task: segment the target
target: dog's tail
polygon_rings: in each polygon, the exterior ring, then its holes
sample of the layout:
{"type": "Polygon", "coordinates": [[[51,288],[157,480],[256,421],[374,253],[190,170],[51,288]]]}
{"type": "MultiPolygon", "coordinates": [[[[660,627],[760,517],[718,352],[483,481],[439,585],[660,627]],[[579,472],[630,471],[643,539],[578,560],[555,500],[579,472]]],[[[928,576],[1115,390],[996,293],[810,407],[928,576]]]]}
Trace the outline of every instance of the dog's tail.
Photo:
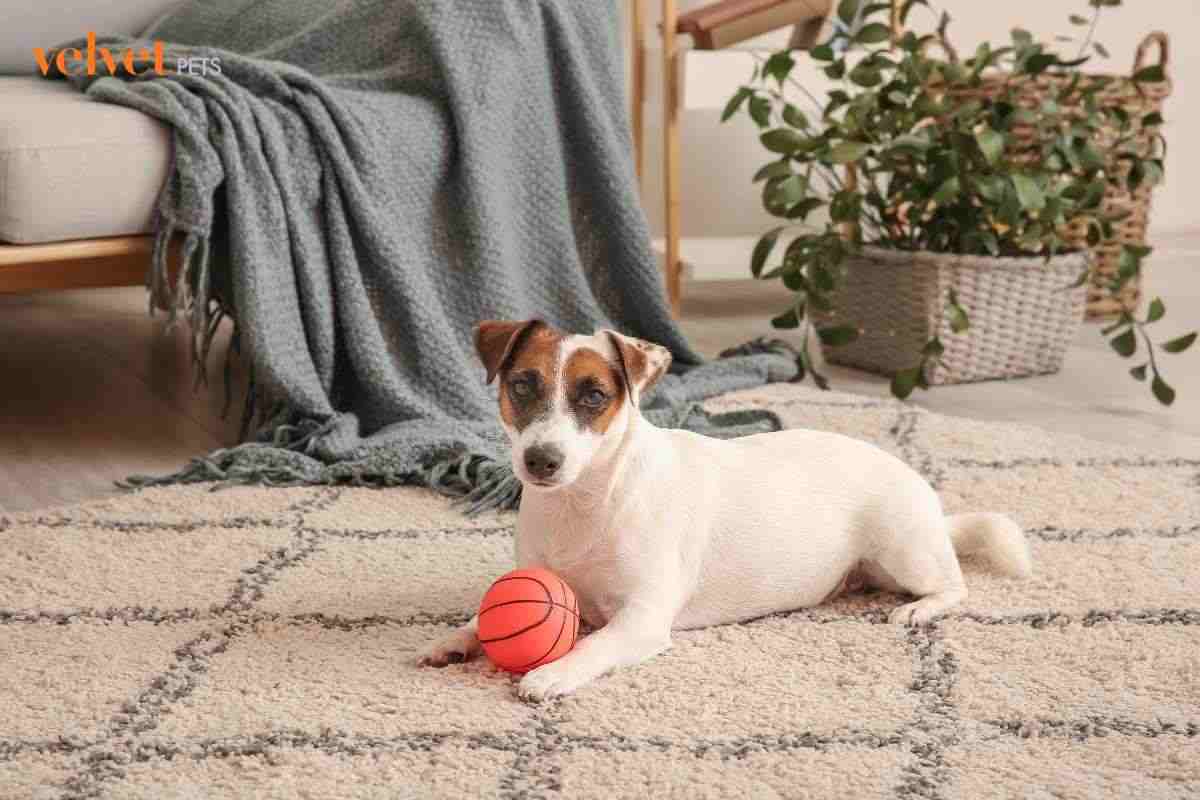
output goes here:
{"type": "Polygon", "coordinates": [[[1021,528],[1011,519],[999,513],[980,512],[951,515],[947,517],[949,533],[956,554],[960,557],[975,555],[985,560],[994,571],[1009,577],[1026,578],[1032,574],[1032,562],[1027,542],[1021,528]]]}

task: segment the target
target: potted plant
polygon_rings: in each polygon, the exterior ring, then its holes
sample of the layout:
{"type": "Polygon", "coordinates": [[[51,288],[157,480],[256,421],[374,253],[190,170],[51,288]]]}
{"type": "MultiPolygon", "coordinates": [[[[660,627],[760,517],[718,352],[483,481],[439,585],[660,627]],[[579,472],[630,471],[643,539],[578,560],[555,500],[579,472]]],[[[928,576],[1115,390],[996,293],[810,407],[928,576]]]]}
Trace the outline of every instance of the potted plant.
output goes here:
{"type": "MultiPolygon", "coordinates": [[[[1019,28],[1002,47],[983,43],[970,58],[960,60],[946,36],[949,17],[942,13],[934,30],[923,35],[900,31],[911,11],[925,0],[890,3],[841,0],[832,38],[807,52],[838,85],[820,101],[790,77],[797,55],[784,50],[759,63],[750,82],[728,102],[724,119],[744,110],[762,130],[761,144],[774,155],[753,178],[763,184],[763,206],[786,223],[763,234],[752,255],[751,273],[761,279],[779,278],[795,294],[789,307],[772,321],[779,328],[803,328],[800,366],[822,387],[828,385],[808,356],[809,333],[815,330],[829,360],[892,375],[892,392],[901,398],[930,384],[1055,372],[1083,317],[1086,286],[1099,278],[1087,247],[1111,243],[1130,210],[1111,200],[1120,193],[1144,192],[1163,175],[1157,112],[1132,120],[1126,107],[1102,101],[1112,84],[1079,69],[1101,45],[1089,41],[1095,18],[1071,17],[1090,31],[1075,57],[1061,56],[1019,28]],[[806,114],[784,89],[795,87],[814,108],[806,114]],[[806,224],[819,211],[827,212],[821,225],[806,224]]],[[[1154,397],[1168,405],[1175,395],[1163,376],[1148,327],[1163,317],[1166,307],[1156,298],[1140,316],[1126,289],[1138,278],[1148,247],[1125,243],[1099,283],[1120,305],[1116,321],[1102,330],[1120,355],[1131,359],[1144,346],[1148,361],[1129,370],[1138,381],[1150,377],[1154,397]]],[[[1158,345],[1162,352],[1181,353],[1197,339],[1195,332],[1158,345]]],[[[1138,70],[1131,86],[1164,80],[1161,67],[1138,70]]],[[[1090,0],[1094,15],[1120,0],[1090,0]]]]}

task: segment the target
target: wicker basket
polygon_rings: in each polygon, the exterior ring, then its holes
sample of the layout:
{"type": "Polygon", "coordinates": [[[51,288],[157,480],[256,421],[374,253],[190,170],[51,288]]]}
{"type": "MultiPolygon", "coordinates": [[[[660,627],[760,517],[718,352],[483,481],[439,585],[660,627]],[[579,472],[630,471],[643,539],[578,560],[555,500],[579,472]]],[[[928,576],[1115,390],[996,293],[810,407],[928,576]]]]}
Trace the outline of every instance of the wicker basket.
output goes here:
{"type": "Polygon", "coordinates": [[[831,296],[833,311],[816,317],[821,324],[854,323],[863,331],[851,344],[824,349],[829,362],[887,375],[918,363],[922,347],[936,334],[945,348],[940,364],[931,364],[926,375],[929,384],[946,384],[1054,373],[1060,369],[1067,348],[1083,321],[1087,287],[1070,288],[1088,263],[1085,251],[1057,256],[1048,262],[1042,258],[1000,258],[900,251],[865,246],[861,256],[847,258],[845,275],[831,296]],[[945,312],[948,294],[953,288],[971,323],[965,333],[952,333],[945,312]]]}
{"type": "MultiPolygon", "coordinates": [[[[1118,273],[1123,244],[1145,246],[1152,188],[1144,182],[1132,193],[1122,181],[1117,187],[1110,183],[1102,203],[1106,211],[1126,214],[1123,219],[1114,224],[1114,237],[1092,249],[1094,271],[1092,284],[1088,288],[1087,316],[1094,318],[1112,317],[1128,306],[1135,309],[1141,299],[1141,288],[1137,279],[1128,281],[1116,298],[1105,287],[1118,273]]],[[[1082,76],[1079,88],[1101,84],[1095,98],[1100,107],[1124,109],[1129,115],[1133,137],[1131,144],[1143,155],[1153,152],[1158,126],[1142,126],[1141,121],[1148,114],[1161,111],[1164,99],[1173,91],[1170,78],[1157,82],[1135,82],[1129,77],[1145,66],[1152,47],[1157,46],[1160,65],[1166,73],[1169,57],[1169,39],[1166,33],[1156,31],[1147,35],[1137,49],[1130,76],[1093,73],[1082,76]]],[[[1016,101],[1021,106],[1034,111],[1068,85],[1069,79],[1044,73],[1033,80],[1026,79],[1016,91],[1016,101]]],[[[979,88],[962,94],[992,99],[1005,91],[1009,74],[986,73],[979,88]]],[[[1027,151],[1037,132],[1032,126],[1016,127],[1007,148],[1012,156],[1027,151]]],[[[1071,249],[1087,249],[1087,225],[1079,221],[1061,232],[1071,249]]],[[[1058,105],[1069,114],[1073,106],[1083,115],[1083,94],[1077,91],[1058,105]]],[[[1109,155],[1108,169],[1111,174],[1127,177],[1129,167],[1114,154],[1109,155]]],[[[1102,132],[1095,143],[1103,151],[1119,136],[1114,127],[1102,132]]],[[[893,0],[891,19],[894,37],[899,38],[903,30],[899,18],[899,4],[893,0]]],[[[940,42],[950,61],[958,61],[957,53],[946,42],[940,42]]]]}

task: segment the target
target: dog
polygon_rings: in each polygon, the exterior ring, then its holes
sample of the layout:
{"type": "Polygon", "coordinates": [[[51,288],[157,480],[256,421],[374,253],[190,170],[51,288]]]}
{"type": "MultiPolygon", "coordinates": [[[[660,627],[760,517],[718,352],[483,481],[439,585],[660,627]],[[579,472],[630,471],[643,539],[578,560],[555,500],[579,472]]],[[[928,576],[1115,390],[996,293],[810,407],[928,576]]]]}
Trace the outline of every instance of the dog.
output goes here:
{"type": "MultiPolygon", "coordinates": [[[[1023,533],[1014,521],[996,512],[945,515],[935,490],[914,469],[876,446],[834,433],[796,429],[725,440],[653,426],[639,410],[639,401],[669,367],[671,356],[665,348],[606,329],[593,335],[567,335],[540,321],[484,321],[476,328],[475,345],[490,382],[499,378],[499,413],[512,446],[512,467],[524,486],[515,536],[517,567],[548,567],[575,590],[583,620],[596,630],[562,658],[524,674],[517,691],[522,698],[535,701],[566,695],[611,670],[645,661],[670,646],[672,630],[730,623],[821,604],[847,590],[868,586],[916,597],[890,613],[890,622],[922,626],[967,598],[958,556],[977,553],[997,572],[1018,578],[1031,575],[1031,559],[1023,533]]],[[[442,667],[480,654],[476,618],[418,656],[419,664],[442,667]]]]}

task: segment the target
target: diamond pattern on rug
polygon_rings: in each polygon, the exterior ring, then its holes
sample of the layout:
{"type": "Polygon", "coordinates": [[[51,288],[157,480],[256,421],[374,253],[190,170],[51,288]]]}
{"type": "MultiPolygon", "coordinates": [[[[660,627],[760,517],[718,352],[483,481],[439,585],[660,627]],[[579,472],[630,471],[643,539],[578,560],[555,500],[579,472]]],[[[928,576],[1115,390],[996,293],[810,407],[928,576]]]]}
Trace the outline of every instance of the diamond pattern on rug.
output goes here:
{"type": "Polygon", "coordinates": [[[1175,800],[1196,796],[1200,780],[1200,758],[1196,758],[1196,742],[1178,734],[1164,733],[1140,735],[1090,735],[1062,737],[1048,735],[1020,738],[1007,737],[947,748],[946,761],[958,780],[945,793],[946,800],[1006,800],[1022,793],[1013,787],[1036,786],[1041,792],[1036,796],[1067,800],[1092,800],[1096,798],[1136,798],[1140,800],[1175,800]]]}
{"type": "Polygon", "coordinates": [[[199,611],[224,600],[235,589],[244,564],[253,563],[264,553],[287,546],[292,534],[272,527],[229,527],[216,534],[206,528],[178,531],[142,526],[126,526],[113,520],[86,527],[76,525],[19,527],[3,535],[5,547],[0,550],[0,593],[9,609],[35,610],[46,616],[68,616],[86,609],[102,614],[133,607],[167,610],[199,611]]]}
{"type": "Polygon", "coordinates": [[[1082,616],[1094,609],[1148,609],[1157,607],[1186,608],[1197,600],[1197,567],[1200,563],[1200,536],[1160,539],[1121,535],[1096,538],[1083,546],[1077,541],[1045,541],[1034,538],[1029,542],[1036,572],[1029,580],[1017,582],[997,577],[970,561],[963,564],[970,595],[960,608],[984,615],[1015,615],[1036,614],[1048,609],[1060,614],[1082,616]]]}
{"type": "Polygon", "coordinates": [[[948,514],[982,507],[1001,508],[1035,535],[1060,531],[1170,531],[1181,525],[1199,525],[1200,486],[1195,482],[1200,467],[1172,466],[1149,468],[1110,465],[1104,462],[1092,465],[1047,465],[998,468],[954,467],[939,489],[948,514]]]}
{"type": "Polygon", "coordinates": [[[261,522],[269,525],[278,523],[280,516],[304,506],[312,498],[313,490],[309,488],[270,488],[259,486],[230,486],[182,485],[167,488],[152,487],[118,497],[87,503],[73,508],[53,509],[28,515],[50,524],[113,523],[130,527],[152,527],[156,530],[175,528],[193,529],[200,525],[216,523],[223,527],[241,527],[261,522]]]}
{"type": "Polygon", "coordinates": [[[580,747],[552,757],[551,762],[561,770],[562,784],[571,787],[572,798],[603,800],[627,795],[631,784],[641,788],[646,798],[721,800],[733,797],[758,798],[829,798],[850,797],[870,800],[893,797],[904,766],[914,760],[900,748],[865,749],[838,745],[816,748],[777,749],[766,743],[759,746],[750,745],[734,757],[717,751],[622,751],[580,747]]]}
{"type": "Polygon", "coordinates": [[[1042,629],[1013,625],[991,625],[952,620],[942,623],[946,645],[955,652],[959,671],[951,698],[962,717],[980,721],[1006,723],[1015,721],[1109,719],[1138,723],[1183,726],[1200,719],[1200,626],[1147,624],[1052,625],[1042,629]]]}
{"type": "Polygon", "coordinates": [[[327,537],[305,561],[280,576],[257,607],[263,611],[291,615],[315,614],[348,618],[433,619],[461,619],[468,610],[477,607],[490,581],[514,567],[514,545],[511,527],[494,530],[467,527],[448,531],[406,532],[392,536],[368,534],[361,538],[343,535],[327,537]]]}
{"type": "Polygon", "coordinates": [[[947,509],[1009,512],[1028,528],[1037,574],[1026,582],[1003,581],[965,562],[970,599],[936,624],[912,631],[885,624],[887,612],[902,598],[871,592],[747,623],[679,633],[672,649],[651,662],[613,674],[563,700],[538,706],[516,699],[516,679],[479,661],[435,671],[412,666],[418,650],[466,619],[489,581],[512,566],[512,513],[465,519],[448,499],[417,489],[163,487],[70,509],[0,518],[0,798],[277,797],[780,797],[953,798],[1044,796],[1071,798],[1200,796],[1200,577],[1200,462],[1161,458],[1019,427],[943,418],[900,403],[776,385],[710,400],[708,409],[774,408],[789,425],[824,428],[873,441],[911,463],[940,489],[947,509]]]}
{"type": "Polygon", "coordinates": [[[374,736],[405,734],[433,735],[482,733],[501,735],[528,725],[536,710],[513,697],[511,678],[480,661],[448,672],[414,666],[419,649],[448,631],[448,626],[377,624],[341,628],[313,622],[279,622],[262,620],[234,632],[226,654],[212,662],[193,690],[160,724],[158,730],[168,737],[221,738],[252,732],[284,730],[315,731],[330,729],[374,736]]]}
{"type": "Polygon", "coordinates": [[[905,631],[897,626],[838,621],[820,625],[798,625],[786,616],[766,618],[752,625],[731,625],[707,630],[676,632],[671,649],[653,660],[610,676],[606,692],[582,692],[562,700],[560,730],[573,736],[610,735],[672,743],[683,747],[700,740],[734,740],[772,731],[787,731],[792,720],[805,719],[805,732],[834,739],[840,734],[859,733],[881,738],[902,728],[917,711],[917,698],[906,689],[914,679],[914,665],[907,648],[905,631]]]}
{"type": "Polygon", "coordinates": [[[191,621],[162,626],[151,622],[114,622],[89,620],[65,625],[38,623],[4,626],[0,649],[0,708],[4,708],[2,738],[51,739],[58,737],[91,740],[107,734],[135,712],[140,692],[161,677],[177,661],[176,652],[204,631],[205,624],[191,621]]]}

